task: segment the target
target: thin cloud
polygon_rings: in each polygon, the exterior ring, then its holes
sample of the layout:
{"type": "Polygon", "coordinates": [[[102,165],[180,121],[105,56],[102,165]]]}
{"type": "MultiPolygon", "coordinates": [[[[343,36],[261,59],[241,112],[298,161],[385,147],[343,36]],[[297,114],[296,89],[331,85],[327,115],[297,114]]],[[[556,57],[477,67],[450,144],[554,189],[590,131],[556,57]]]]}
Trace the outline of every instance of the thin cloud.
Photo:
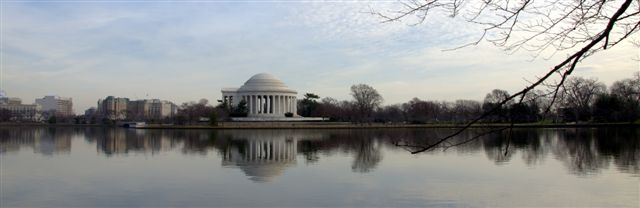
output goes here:
{"type": "MultiPolygon", "coordinates": [[[[512,91],[526,84],[523,79],[532,79],[554,64],[556,59],[528,62],[531,56],[524,54],[508,55],[492,46],[481,45],[450,52],[441,51],[475,40],[480,31],[458,19],[435,15],[422,25],[411,26],[409,22],[382,23],[380,18],[369,13],[371,9],[383,12],[393,10],[395,2],[251,3],[126,3],[69,3],[12,2],[3,4],[2,23],[2,85],[10,96],[21,97],[27,103],[48,93],[74,97],[74,110],[78,113],[96,104],[98,99],[108,95],[139,97],[147,94],[179,103],[206,98],[213,101],[220,97],[220,88],[238,86],[255,73],[266,72],[274,74],[300,93],[309,92],[340,99],[349,99],[349,85],[366,82],[378,89],[383,95],[387,104],[405,102],[413,97],[442,100],[467,99],[480,99],[491,89],[500,88],[512,91]]],[[[637,57],[637,50],[622,44],[580,64],[593,70],[577,70],[575,74],[601,77],[608,84],[618,79],[631,76],[631,72],[638,70],[637,62],[627,61],[625,53],[637,57]]]]}

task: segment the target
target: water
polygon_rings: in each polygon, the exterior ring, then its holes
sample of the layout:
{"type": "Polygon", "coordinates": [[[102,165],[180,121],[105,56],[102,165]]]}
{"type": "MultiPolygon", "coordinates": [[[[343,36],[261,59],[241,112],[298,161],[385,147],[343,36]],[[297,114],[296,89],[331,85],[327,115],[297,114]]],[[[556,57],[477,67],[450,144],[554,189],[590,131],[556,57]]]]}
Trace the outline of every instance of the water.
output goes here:
{"type": "MultiPolygon", "coordinates": [[[[115,128],[92,128],[0,127],[0,207],[73,207],[190,206],[279,207],[358,206],[362,207],[437,206],[466,207],[497,206],[588,206],[610,207],[615,206],[638,207],[640,199],[640,129],[521,129],[497,134],[444,150],[438,149],[415,155],[393,144],[398,141],[421,144],[428,144],[452,131],[447,129],[319,130],[139,130],[115,128]]],[[[454,139],[452,143],[470,138],[481,130],[474,130],[454,139]]]]}

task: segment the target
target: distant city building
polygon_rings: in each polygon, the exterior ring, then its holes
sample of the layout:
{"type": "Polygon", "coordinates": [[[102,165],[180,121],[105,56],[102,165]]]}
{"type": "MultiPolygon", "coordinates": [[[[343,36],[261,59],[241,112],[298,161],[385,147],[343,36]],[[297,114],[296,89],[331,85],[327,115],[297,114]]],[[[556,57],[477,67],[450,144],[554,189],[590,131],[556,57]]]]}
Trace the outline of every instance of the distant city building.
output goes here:
{"type": "Polygon", "coordinates": [[[266,73],[261,73],[253,76],[248,80],[239,88],[226,88],[222,89],[223,101],[233,106],[237,106],[241,101],[245,101],[248,112],[248,117],[256,117],[265,119],[274,118],[284,118],[286,113],[292,113],[294,117],[300,117],[296,115],[297,109],[297,102],[296,98],[297,92],[289,88],[280,80],[274,76],[266,73]]]}
{"type": "Polygon", "coordinates": [[[150,101],[150,108],[148,118],[161,119],[161,118],[170,117],[174,116],[177,112],[177,106],[171,102],[162,100],[154,99],[150,101]]]}
{"type": "Polygon", "coordinates": [[[97,113],[97,109],[94,107],[92,107],[86,110],[85,111],[84,113],[85,117],[92,117],[96,115],[97,113]]]}
{"type": "Polygon", "coordinates": [[[97,112],[102,116],[109,119],[116,120],[122,120],[127,118],[127,115],[129,99],[127,98],[116,98],[113,96],[109,96],[104,99],[98,100],[98,105],[97,112]]]}
{"type": "Polygon", "coordinates": [[[19,98],[15,98],[4,97],[0,98],[1,101],[0,102],[4,102],[5,104],[14,105],[18,105],[22,104],[22,100],[19,98]]]}
{"type": "Polygon", "coordinates": [[[177,112],[177,106],[169,101],[154,99],[134,100],[130,100],[127,98],[116,98],[112,96],[109,96],[103,100],[99,100],[98,103],[97,113],[110,119],[117,120],[122,120],[126,119],[135,120],[161,119],[174,116],[177,112]]]}
{"type": "Polygon", "coordinates": [[[41,117],[40,113],[41,109],[39,105],[35,104],[22,104],[21,99],[17,98],[11,98],[2,96],[4,97],[0,97],[0,109],[5,109],[9,111],[11,115],[10,120],[17,121],[40,121],[41,117]]]}
{"type": "Polygon", "coordinates": [[[63,97],[55,96],[46,96],[35,100],[36,104],[41,106],[41,110],[45,113],[49,115],[64,116],[70,116],[74,115],[73,108],[72,99],[63,97]]]}
{"type": "Polygon", "coordinates": [[[147,99],[141,100],[130,101],[128,105],[128,109],[130,114],[129,117],[135,120],[150,119],[162,119],[168,117],[174,116],[177,111],[176,105],[171,102],[157,99],[147,99]]]}
{"type": "Polygon", "coordinates": [[[127,118],[134,120],[141,120],[147,117],[150,107],[150,103],[146,100],[133,100],[135,101],[130,101],[127,105],[128,113],[127,118]]]}

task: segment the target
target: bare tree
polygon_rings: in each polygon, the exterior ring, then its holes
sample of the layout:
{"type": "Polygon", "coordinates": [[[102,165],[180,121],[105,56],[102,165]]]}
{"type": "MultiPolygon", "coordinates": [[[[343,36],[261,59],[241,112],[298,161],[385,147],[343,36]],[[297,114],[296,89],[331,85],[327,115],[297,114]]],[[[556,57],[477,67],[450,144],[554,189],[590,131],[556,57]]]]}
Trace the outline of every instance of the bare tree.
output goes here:
{"type": "Polygon", "coordinates": [[[375,121],[378,122],[401,122],[406,120],[406,114],[403,110],[401,106],[402,105],[397,104],[396,105],[392,105],[380,107],[376,112],[375,115],[375,121]]]}
{"type": "Polygon", "coordinates": [[[508,92],[505,90],[497,89],[495,89],[493,90],[485,96],[484,102],[487,103],[499,103],[510,96],[508,92]]]}
{"type": "Polygon", "coordinates": [[[452,114],[453,113],[454,114],[453,119],[455,121],[468,121],[480,115],[482,110],[480,102],[473,100],[456,100],[455,103],[452,114]]]}
{"type": "Polygon", "coordinates": [[[505,90],[495,89],[488,93],[485,97],[482,107],[485,112],[494,111],[493,115],[487,116],[490,121],[497,122],[508,120],[507,115],[508,117],[508,108],[513,105],[513,101],[509,101],[505,103],[500,103],[504,100],[510,97],[509,93],[505,90]]]}
{"type": "Polygon", "coordinates": [[[318,105],[316,111],[316,116],[328,117],[334,120],[338,120],[341,119],[341,111],[340,113],[341,108],[339,106],[339,101],[333,98],[329,97],[324,97],[326,98],[321,99],[321,101],[318,105]]]}
{"type": "Polygon", "coordinates": [[[640,72],[636,72],[633,78],[621,80],[614,82],[610,89],[612,94],[619,96],[624,99],[628,102],[638,105],[640,105],[640,72]]]}
{"type": "Polygon", "coordinates": [[[183,118],[189,123],[194,123],[198,122],[200,118],[205,118],[209,117],[216,112],[216,108],[208,104],[208,100],[203,98],[196,102],[192,101],[183,103],[177,113],[176,117],[183,118]]]}
{"type": "Polygon", "coordinates": [[[487,111],[454,133],[428,145],[415,146],[414,154],[440,146],[447,140],[459,134],[485,117],[491,115],[507,103],[515,101],[522,103],[527,94],[538,87],[549,87],[550,103],[554,103],[562,86],[580,61],[597,52],[615,46],[640,30],[640,0],[613,0],[609,1],[595,0],[568,1],[564,0],[524,0],[520,1],[500,0],[468,1],[462,0],[401,0],[400,4],[402,8],[396,11],[372,12],[384,18],[384,22],[392,22],[417,17],[416,25],[423,22],[433,13],[445,13],[455,18],[460,16],[470,23],[480,25],[483,29],[478,39],[461,47],[476,45],[484,40],[509,52],[515,52],[519,50],[525,50],[535,52],[536,56],[548,52],[554,54],[561,51],[567,51],[567,57],[552,68],[548,70],[526,87],[501,101],[494,109],[487,111]]]}
{"type": "Polygon", "coordinates": [[[566,84],[562,88],[562,98],[563,106],[565,106],[569,109],[565,109],[572,113],[576,121],[583,120],[591,116],[591,107],[595,100],[597,96],[606,92],[606,87],[603,83],[599,82],[594,78],[590,79],[586,79],[581,77],[573,77],[568,79],[566,84]]]}
{"type": "Polygon", "coordinates": [[[414,98],[405,104],[405,108],[409,117],[410,121],[413,123],[423,123],[436,122],[442,120],[443,115],[446,107],[441,103],[433,101],[424,101],[417,98],[414,98]]]}
{"type": "MultiPolygon", "coordinates": [[[[607,100],[610,102],[600,103],[599,110],[602,110],[602,107],[611,108],[611,101],[620,100],[619,104],[622,109],[621,112],[609,112],[605,115],[600,115],[605,117],[609,117],[617,113],[620,120],[624,120],[633,121],[638,118],[640,118],[640,72],[636,72],[633,77],[635,78],[625,79],[614,82],[610,89],[610,96],[607,97],[614,100],[607,100]]],[[[600,101],[606,101],[601,99],[600,99],[600,101]]]]}
{"type": "Polygon", "coordinates": [[[362,119],[363,118],[367,118],[371,117],[373,110],[380,106],[383,101],[382,96],[372,87],[368,85],[364,84],[359,84],[351,86],[351,94],[354,98],[356,107],[362,119]]]}

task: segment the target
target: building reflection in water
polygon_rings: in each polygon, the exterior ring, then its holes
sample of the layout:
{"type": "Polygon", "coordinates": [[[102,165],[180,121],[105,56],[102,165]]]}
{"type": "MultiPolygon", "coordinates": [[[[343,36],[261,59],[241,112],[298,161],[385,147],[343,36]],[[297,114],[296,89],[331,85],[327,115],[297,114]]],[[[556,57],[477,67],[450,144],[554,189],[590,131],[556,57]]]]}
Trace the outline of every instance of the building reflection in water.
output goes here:
{"type": "MultiPolygon", "coordinates": [[[[430,143],[452,131],[445,129],[390,129],[368,130],[224,130],[220,131],[204,130],[139,130],[116,128],[33,127],[12,127],[0,126],[0,155],[28,151],[47,156],[70,153],[73,141],[84,138],[85,142],[96,145],[97,154],[107,156],[135,154],[153,154],[172,151],[184,154],[194,154],[207,155],[212,152],[221,156],[221,166],[241,169],[251,180],[258,182],[270,181],[282,174],[288,167],[295,166],[300,159],[307,164],[317,163],[325,157],[345,153],[354,159],[350,167],[353,172],[365,173],[374,171],[383,159],[383,150],[400,152],[406,154],[402,148],[394,146],[392,142],[400,140],[416,143],[430,143]]],[[[520,157],[527,166],[541,165],[549,158],[560,161],[572,174],[583,175],[597,174],[602,170],[608,169],[612,166],[625,173],[640,174],[640,128],[607,128],[585,129],[515,129],[510,137],[505,134],[493,134],[446,151],[476,154],[480,153],[497,165],[506,165],[520,157]]],[[[451,142],[464,141],[476,135],[473,130],[454,138],[451,142]]],[[[424,153],[423,155],[438,154],[447,154],[439,150],[424,153]]]]}
{"type": "Polygon", "coordinates": [[[0,154],[11,152],[17,152],[24,148],[31,149],[33,152],[48,156],[51,156],[57,154],[68,154],[71,149],[71,141],[73,136],[78,134],[76,130],[69,128],[43,128],[21,127],[14,127],[10,128],[0,128],[0,154]]]}
{"type": "Polygon", "coordinates": [[[240,168],[253,182],[267,182],[282,174],[285,169],[296,164],[296,156],[298,152],[298,141],[307,140],[321,139],[321,135],[305,132],[286,130],[284,131],[265,131],[258,133],[251,131],[227,131],[223,133],[223,137],[231,139],[226,146],[219,147],[223,155],[222,167],[227,167],[240,168]]]}
{"type": "Polygon", "coordinates": [[[223,167],[238,167],[252,180],[258,182],[264,182],[269,181],[276,176],[281,175],[285,168],[296,163],[296,140],[292,138],[287,139],[283,138],[248,138],[245,140],[232,142],[231,144],[236,144],[226,148],[222,163],[223,167]]]}
{"type": "Polygon", "coordinates": [[[92,131],[87,132],[87,139],[93,142],[94,140],[97,144],[97,152],[108,156],[120,154],[135,153],[149,153],[154,154],[175,148],[180,142],[172,138],[170,134],[166,134],[161,131],[152,131],[132,129],[110,128],[99,128],[92,131]]]}
{"type": "Polygon", "coordinates": [[[104,154],[109,155],[116,154],[127,153],[128,149],[127,142],[127,136],[125,131],[118,131],[112,130],[104,132],[104,138],[97,139],[97,151],[104,154]]]}

